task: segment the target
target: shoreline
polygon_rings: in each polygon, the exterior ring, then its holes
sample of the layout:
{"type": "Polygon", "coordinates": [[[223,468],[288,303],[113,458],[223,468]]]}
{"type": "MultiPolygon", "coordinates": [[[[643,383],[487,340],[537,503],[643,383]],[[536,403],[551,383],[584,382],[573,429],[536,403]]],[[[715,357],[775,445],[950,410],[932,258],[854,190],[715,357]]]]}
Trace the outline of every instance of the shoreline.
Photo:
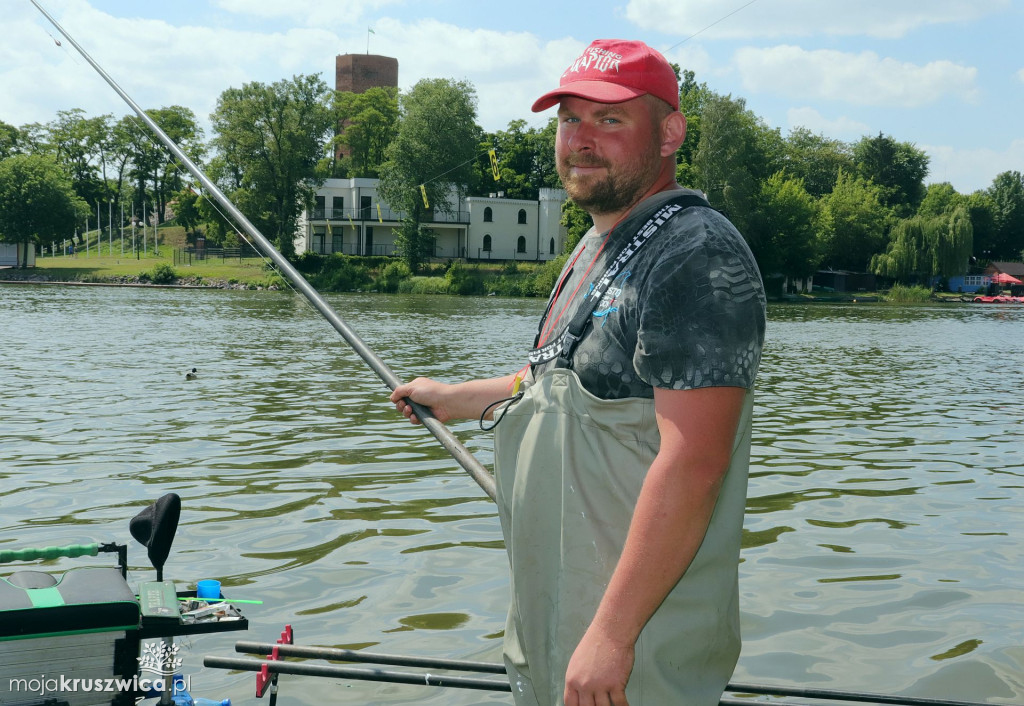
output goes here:
{"type": "Polygon", "coordinates": [[[155,288],[174,289],[213,290],[266,291],[282,291],[277,287],[273,286],[269,287],[241,282],[231,283],[225,280],[204,280],[200,282],[181,280],[177,282],[160,284],[140,281],[136,278],[127,278],[123,281],[99,281],[95,282],[75,280],[66,280],[52,279],[35,274],[20,278],[9,278],[5,272],[0,278],[0,284],[18,285],[22,284],[54,286],[58,285],[75,286],[155,288]]]}

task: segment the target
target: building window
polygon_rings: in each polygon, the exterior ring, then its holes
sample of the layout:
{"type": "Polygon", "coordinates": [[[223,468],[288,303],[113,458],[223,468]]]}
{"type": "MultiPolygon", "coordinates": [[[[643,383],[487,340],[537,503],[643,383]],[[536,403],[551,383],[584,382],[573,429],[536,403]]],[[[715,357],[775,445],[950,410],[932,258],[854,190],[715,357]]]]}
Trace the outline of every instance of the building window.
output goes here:
{"type": "Polygon", "coordinates": [[[315,196],[315,206],[314,211],[313,218],[318,220],[324,218],[325,204],[325,197],[321,195],[315,196]]]}
{"type": "Polygon", "coordinates": [[[527,224],[527,213],[525,209],[520,209],[518,213],[518,224],[527,224]]]}
{"type": "Polygon", "coordinates": [[[332,213],[331,217],[335,219],[342,219],[344,210],[344,197],[334,196],[332,199],[332,213]]]}
{"type": "Polygon", "coordinates": [[[549,242],[549,254],[554,255],[555,253],[555,243],[554,238],[551,238],[549,242]]]}
{"type": "Polygon", "coordinates": [[[332,252],[339,253],[343,252],[343,235],[340,233],[332,233],[332,252]]]}
{"type": "Polygon", "coordinates": [[[492,222],[493,218],[492,209],[489,207],[485,207],[483,217],[483,222],[492,222]]]}
{"type": "Polygon", "coordinates": [[[517,253],[526,253],[526,240],[525,236],[519,236],[517,243],[517,253]]]}
{"type": "Polygon", "coordinates": [[[490,234],[486,234],[483,239],[483,251],[490,252],[492,248],[492,239],[490,234]]]}

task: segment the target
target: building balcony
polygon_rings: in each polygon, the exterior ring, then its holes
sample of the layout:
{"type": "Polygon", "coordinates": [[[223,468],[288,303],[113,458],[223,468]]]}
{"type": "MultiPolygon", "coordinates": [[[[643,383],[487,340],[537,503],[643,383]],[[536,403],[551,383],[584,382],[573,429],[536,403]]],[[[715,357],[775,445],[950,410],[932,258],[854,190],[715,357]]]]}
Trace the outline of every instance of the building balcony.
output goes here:
{"type": "MultiPolygon", "coordinates": [[[[309,213],[311,222],[321,221],[344,222],[362,222],[381,221],[395,223],[401,221],[405,216],[404,212],[395,210],[382,206],[379,215],[376,206],[369,208],[354,208],[336,209],[332,208],[314,209],[309,213]]],[[[463,224],[468,225],[470,221],[470,215],[468,211],[456,211],[447,213],[432,210],[421,213],[421,223],[456,224],[463,224]]]]}

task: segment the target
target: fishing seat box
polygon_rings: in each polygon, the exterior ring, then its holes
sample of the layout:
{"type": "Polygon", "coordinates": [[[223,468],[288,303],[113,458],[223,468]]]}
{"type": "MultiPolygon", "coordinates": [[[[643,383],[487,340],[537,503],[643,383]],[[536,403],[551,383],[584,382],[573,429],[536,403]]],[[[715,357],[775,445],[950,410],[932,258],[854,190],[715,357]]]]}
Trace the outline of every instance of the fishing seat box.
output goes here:
{"type": "Polygon", "coordinates": [[[0,581],[0,706],[29,706],[35,704],[78,706],[134,704],[136,694],[129,692],[98,690],[94,682],[70,689],[68,680],[121,678],[131,680],[138,671],[140,611],[136,597],[117,568],[83,568],[71,569],[58,578],[39,571],[19,571],[0,581]]]}

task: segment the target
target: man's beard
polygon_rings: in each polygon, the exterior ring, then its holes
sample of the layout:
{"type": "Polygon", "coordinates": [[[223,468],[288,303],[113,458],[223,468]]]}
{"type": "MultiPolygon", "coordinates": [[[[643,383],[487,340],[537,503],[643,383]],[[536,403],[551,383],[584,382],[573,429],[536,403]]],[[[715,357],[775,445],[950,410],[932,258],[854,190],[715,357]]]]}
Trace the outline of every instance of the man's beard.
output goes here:
{"type": "Polygon", "coordinates": [[[660,165],[660,150],[656,147],[639,153],[636,160],[614,169],[606,162],[588,153],[571,154],[557,163],[557,169],[563,185],[570,198],[588,213],[595,214],[618,213],[634,206],[657,179],[660,165]],[[607,172],[604,176],[575,174],[571,169],[575,166],[603,166],[607,172]]]}

